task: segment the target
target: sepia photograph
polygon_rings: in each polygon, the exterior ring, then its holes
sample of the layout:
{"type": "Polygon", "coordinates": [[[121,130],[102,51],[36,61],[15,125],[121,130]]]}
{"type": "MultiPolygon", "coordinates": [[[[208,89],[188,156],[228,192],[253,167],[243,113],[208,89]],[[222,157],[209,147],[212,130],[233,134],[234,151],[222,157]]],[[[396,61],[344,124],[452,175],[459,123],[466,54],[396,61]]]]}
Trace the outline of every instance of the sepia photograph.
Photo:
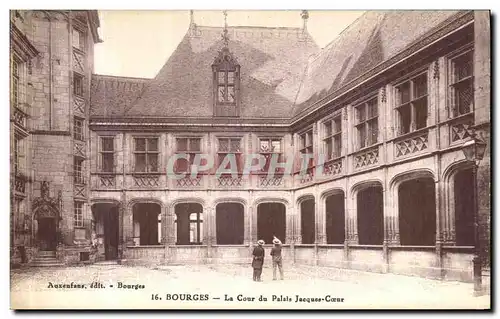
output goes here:
{"type": "Polygon", "coordinates": [[[10,310],[98,309],[187,310],[263,310],[457,309],[491,310],[491,57],[490,10],[187,10],[9,10],[10,184],[10,310]]]}

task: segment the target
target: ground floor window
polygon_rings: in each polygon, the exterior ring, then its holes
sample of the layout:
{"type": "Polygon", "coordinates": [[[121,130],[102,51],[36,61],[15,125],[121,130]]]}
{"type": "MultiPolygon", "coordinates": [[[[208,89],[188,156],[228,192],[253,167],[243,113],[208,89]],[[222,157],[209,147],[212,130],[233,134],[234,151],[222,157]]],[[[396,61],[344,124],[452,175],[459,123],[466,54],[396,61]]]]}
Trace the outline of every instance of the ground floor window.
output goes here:
{"type": "Polygon", "coordinates": [[[343,244],[345,240],[345,217],[344,192],[332,195],[327,197],[325,202],[326,216],[326,228],[327,244],[343,244]]]}
{"type": "Polygon", "coordinates": [[[185,245],[202,244],[203,240],[203,207],[197,203],[184,203],[175,205],[175,230],[177,238],[176,245],[185,245]]]}
{"type": "Polygon", "coordinates": [[[286,228],[286,208],[284,204],[280,203],[263,203],[258,205],[257,212],[257,235],[259,240],[261,239],[265,241],[266,244],[271,244],[274,236],[278,237],[283,243],[285,242],[286,228]]]}
{"type": "Polygon", "coordinates": [[[315,240],[315,203],[314,199],[309,199],[301,202],[300,209],[301,207],[301,228],[302,244],[314,244],[315,240]]]}
{"type": "Polygon", "coordinates": [[[133,209],[134,229],[134,236],[136,244],[143,245],[161,245],[161,206],[154,203],[140,203],[134,205],[133,209]]]}
{"type": "Polygon", "coordinates": [[[221,203],[216,206],[216,239],[218,245],[242,245],[244,240],[244,208],[242,204],[238,203],[221,203]]]}
{"type": "Polygon", "coordinates": [[[436,223],[435,185],[432,178],[418,178],[401,183],[398,194],[399,206],[399,221],[400,239],[401,245],[413,245],[430,246],[435,245],[436,223]]]}
{"type": "Polygon", "coordinates": [[[358,236],[359,244],[364,245],[382,245],[384,237],[383,214],[383,194],[381,186],[370,186],[370,187],[360,190],[357,195],[357,210],[358,236]]]}

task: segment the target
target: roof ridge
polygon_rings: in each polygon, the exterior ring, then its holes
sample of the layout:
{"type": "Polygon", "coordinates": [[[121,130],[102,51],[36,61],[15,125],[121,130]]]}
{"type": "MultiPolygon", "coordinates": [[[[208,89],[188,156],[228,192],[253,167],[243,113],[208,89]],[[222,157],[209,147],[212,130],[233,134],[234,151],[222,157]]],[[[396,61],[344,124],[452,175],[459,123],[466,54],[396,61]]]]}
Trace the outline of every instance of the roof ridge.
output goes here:
{"type": "Polygon", "coordinates": [[[109,78],[125,80],[129,80],[136,81],[136,80],[141,81],[148,81],[152,79],[152,78],[135,77],[125,76],[110,75],[104,74],[97,74],[93,73],[92,76],[94,77],[105,78],[109,78]]]}
{"type": "MultiPolygon", "coordinates": [[[[298,30],[298,31],[302,30],[302,27],[281,27],[275,26],[277,27],[271,26],[252,26],[239,25],[235,26],[229,26],[226,28],[231,29],[242,29],[246,28],[251,29],[269,29],[288,30],[298,30]]],[[[225,27],[221,26],[207,26],[197,25],[196,23],[196,28],[215,29],[222,29],[225,27]]]]}

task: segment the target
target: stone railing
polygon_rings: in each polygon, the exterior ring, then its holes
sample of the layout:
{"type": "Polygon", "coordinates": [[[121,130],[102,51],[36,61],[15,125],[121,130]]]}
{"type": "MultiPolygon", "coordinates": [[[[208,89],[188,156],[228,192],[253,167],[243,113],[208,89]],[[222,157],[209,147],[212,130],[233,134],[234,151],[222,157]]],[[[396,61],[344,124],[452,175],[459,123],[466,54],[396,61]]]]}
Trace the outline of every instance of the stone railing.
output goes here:
{"type": "Polygon", "coordinates": [[[429,134],[428,129],[424,131],[419,131],[409,134],[405,135],[402,139],[397,138],[394,142],[395,157],[400,157],[415,154],[413,153],[418,153],[425,150],[429,148],[429,134]]]}
{"type": "Polygon", "coordinates": [[[353,162],[354,170],[363,169],[363,168],[378,165],[380,161],[379,156],[379,146],[377,145],[378,146],[368,148],[360,151],[354,154],[353,157],[354,161],[353,162]]]}

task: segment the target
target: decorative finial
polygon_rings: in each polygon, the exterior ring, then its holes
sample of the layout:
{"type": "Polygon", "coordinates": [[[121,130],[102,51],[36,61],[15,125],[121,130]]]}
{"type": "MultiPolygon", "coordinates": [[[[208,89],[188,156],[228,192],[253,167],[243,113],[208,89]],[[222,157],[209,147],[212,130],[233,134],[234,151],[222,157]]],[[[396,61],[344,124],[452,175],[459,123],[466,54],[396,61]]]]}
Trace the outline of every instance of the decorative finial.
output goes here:
{"type": "Polygon", "coordinates": [[[309,14],[307,10],[302,10],[301,15],[302,20],[303,18],[303,32],[306,32],[307,28],[307,21],[309,17],[309,14]]]}
{"type": "Polygon", "coordinates": [[[194,25],[194,11],[192,10],[190,10],[190,24],[191,26],[194,25]]]}
{"type": "Polygon", "coordinates": [[[229,46],[228,45],[229,40],[228,36],[228,32],[227,27],[228,27],[227,22],[227,11],[225,10],[223,11],[224,17],[224,22],[225,20],[224,28],[223,32],[222,37],[224,44],[225,47],[229,46]]]}

